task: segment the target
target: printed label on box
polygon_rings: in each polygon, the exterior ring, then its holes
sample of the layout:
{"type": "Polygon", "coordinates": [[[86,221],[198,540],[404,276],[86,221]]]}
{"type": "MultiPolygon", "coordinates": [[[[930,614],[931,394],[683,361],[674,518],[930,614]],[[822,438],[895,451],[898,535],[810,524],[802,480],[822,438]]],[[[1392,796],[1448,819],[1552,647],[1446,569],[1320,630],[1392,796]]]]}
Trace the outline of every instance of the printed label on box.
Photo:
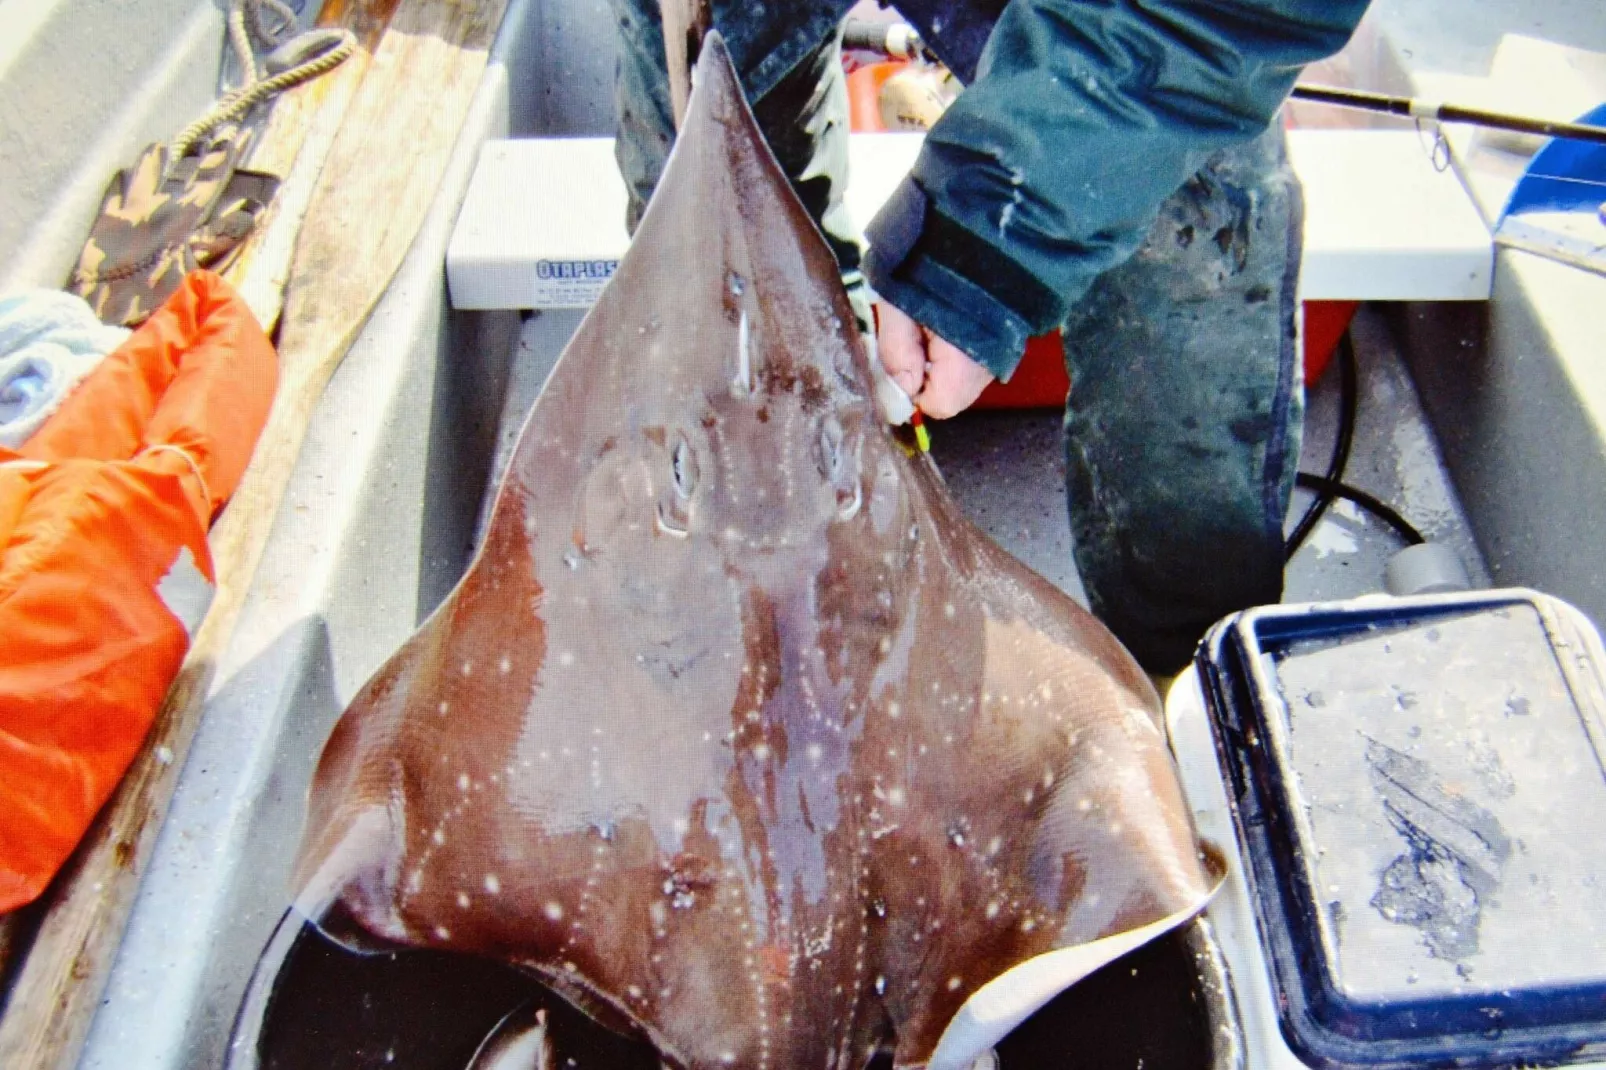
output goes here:
{"type": "Polygon", "coordinates": [[[586,308],[595,303],[606,283],[618,268],[619,259],[577,259],[555,260],[541,259],[536,264],[535,300],[537,307],[555,307],[586,308]]]}

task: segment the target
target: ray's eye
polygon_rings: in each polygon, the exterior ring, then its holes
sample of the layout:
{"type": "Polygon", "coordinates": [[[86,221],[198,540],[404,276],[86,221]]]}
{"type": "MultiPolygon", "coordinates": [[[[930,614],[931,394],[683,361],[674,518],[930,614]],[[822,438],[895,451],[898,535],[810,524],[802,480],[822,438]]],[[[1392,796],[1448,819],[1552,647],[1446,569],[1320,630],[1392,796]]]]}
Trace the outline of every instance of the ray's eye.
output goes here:
{"type": "Polygon", "coordinates": [[[673,485],[678,496],[683,500],[689,500],[696,486],[698,475],[698,466],[696,456],[689,443],[682,439],[676,443],[672,455],[672,465],[673,485]]]}
{"type": "Polygon", "coordinates": [[[686,537],[689,531],[691,500],[698,481],[699,469],[696,454],[689,442],[683,437],[677,440],[671,452],[669,486],[660,492],[657,510],[657,528],[661,533],[681,538],[686,537]]]}
{"type": "Polygon", "coordinates": [[[839,423],[834,419],[829,419],[821,425],[818,447],[818,462],[821,473],[826,479],[835,482],[841,473],[843,433],[839,423]]]}

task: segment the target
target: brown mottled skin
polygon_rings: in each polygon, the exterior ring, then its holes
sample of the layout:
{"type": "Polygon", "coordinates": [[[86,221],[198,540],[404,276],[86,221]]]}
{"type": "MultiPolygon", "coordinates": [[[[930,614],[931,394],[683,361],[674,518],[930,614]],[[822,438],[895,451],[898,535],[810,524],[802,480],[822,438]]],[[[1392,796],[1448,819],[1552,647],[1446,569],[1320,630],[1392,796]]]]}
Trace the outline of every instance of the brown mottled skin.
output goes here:
{"type": "Polygon", "coordinates": [[[308,903],[339,896],[363,926],[392,941],[483,954],[527,967],[607,1021],[640,1029],[672,1064],[688,1068],[858,1068],[881,1046],[902,1066],[925,1064],[957,1008],[981,985],[1032,956],[1144,925],[1202,904],[1209,888],[1145,676],[1100,624],[962,518],[927,458],[907,454],[872,410],[867,361],[829,254],[762,143],[716,38],[709,38],[685,129],[628,257],[565,353],[525,427],[482,550],[458,589],[354,701],[329,741],[316,777],[302,867],[308,903]]]}

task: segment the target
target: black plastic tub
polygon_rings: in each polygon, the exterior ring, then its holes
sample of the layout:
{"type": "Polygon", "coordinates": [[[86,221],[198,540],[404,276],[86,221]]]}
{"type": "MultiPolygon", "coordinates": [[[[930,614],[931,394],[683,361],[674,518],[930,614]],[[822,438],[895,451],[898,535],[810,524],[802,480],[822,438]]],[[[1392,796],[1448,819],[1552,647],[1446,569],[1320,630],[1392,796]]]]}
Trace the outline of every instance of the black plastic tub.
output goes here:
{"type": "MultiPolygon", "coordinates": [[[[501,1025],[542,1010],[557,1066],[566,1070],[661,1070],[657,1054],[646,1042],[612,1032],[586,1017],[531,977],[505,965],[461,955],[425,950],[368,951],[336,938],[292,911],[287,913],[261,960],[233,1032],[227,1070],[481,1070],[476,1058],[501,1025]]],[[[1199,919],[1104,967],[1046,1005],[1002,1041],[997,1048],[999,1070],[1243,1070],[1242,1043],[1223,968],[1207,922],[1199,919]]],[[[891,1060],[883,1057],[870,1064],[876,1070],[890,1070],[891,1060]]]]}

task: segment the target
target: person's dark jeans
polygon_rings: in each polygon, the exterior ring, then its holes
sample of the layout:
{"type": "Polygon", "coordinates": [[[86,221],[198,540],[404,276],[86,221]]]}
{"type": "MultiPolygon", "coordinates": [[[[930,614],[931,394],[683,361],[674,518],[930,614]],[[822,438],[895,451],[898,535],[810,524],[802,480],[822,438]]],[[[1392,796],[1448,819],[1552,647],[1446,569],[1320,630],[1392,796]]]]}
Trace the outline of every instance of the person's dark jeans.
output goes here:
{"type": "MultiPolygon", "coordinates": [[[[1300,188],[1284,156],[1281,130],[1273,130],[1250,144],[1220,152],[1164,204],[1148,239],[1129,262],[1103,275],[1074,309],[1063,331],[1072,389],[1066,412],[1068,501],[1078,566],[1093,609],[1150,673],[1172,673],[1183,667],[1204,630],[1228,612],[1280,600],[1283,570],[1282,532],[1299,452],[1303,410],[1302,372],[1293,341],[1302,216],[1300,188]]],[[[848,111],[838,37],[830,37],[754,105],[755,115],[789,178],[837,257],[851,293],[863,294],[857,230],[842,206],[847,166],[848,111]]],[[[673,135],[657,0],[611,0],[622,37],[617,89],[619,132],[616,154],[630,196],[628,221],[632,232],[664,167],[673,135]]]]}
{"type": "MultiPolygon", "coordinates": [[[[849,110],[839,27],[753,105],[755,118],[793,187],[835,255],[862,326],[868,328],[868,307],[860,271],[860,236],[843,203],[847,177],[849,110]]],[[[658,0],[611,0],[622,41],[616,83],[616,102],[619,125],[615,154],[628,192],[627,227],[632,234],[663,171],[673,139],[673,125],[658,0]]]]}
{"type": "Polygon", "coordinates": [[[1093,609],[1150,672],[1170,674],[1184,666],[1207,627],[1232,611],[1280,601],[1283,577],[1283,526],[1296,473],[1303,421],[1303,378],[1293,330],[1303,214],[1300,187],[1286,160],[1280,128],[1246,145],[1220,152],[1165,203],[1143,246],[1128,262],[1102,275],[1074,309],[1062,332],[1072,388],[1066,411],[1068,496],[1077,563],[1093,609]]]}

